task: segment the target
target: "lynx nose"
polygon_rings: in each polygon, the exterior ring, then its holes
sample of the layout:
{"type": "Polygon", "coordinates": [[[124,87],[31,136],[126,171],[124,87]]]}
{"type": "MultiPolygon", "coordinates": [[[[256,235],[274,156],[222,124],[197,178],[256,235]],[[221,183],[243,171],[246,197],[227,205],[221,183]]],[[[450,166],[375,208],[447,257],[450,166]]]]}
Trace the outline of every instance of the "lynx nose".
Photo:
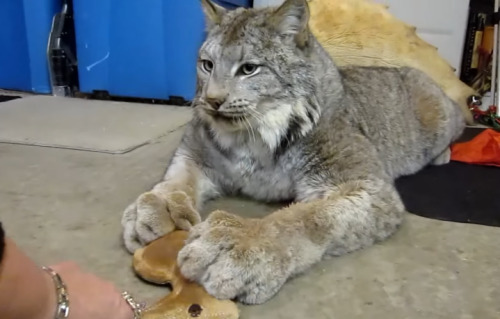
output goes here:
{"type": "Polygon", "coordinates": [[[209,97],[207,96],[205,100],[214,110],[219,110],[220,106],[225,102],[225,99],[221,97],[209,97]]]}
{"type": "Polygon", "coordinates": [[[219,110],[222,105],[225,101],[227,96],[227,92],[222,84],[218,81],[214,79],[211,79],[208,83],[206,90],[205,101],[215,110],[219,110]]]}

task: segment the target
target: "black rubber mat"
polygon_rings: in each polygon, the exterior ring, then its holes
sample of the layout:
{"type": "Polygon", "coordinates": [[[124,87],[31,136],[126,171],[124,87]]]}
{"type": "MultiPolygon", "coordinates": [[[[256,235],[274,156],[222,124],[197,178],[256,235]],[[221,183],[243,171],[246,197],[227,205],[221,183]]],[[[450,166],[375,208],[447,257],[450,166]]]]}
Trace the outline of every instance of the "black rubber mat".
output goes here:
{"type": "MultiPolygon", "coordinates": [[[[441,166],[430,166],[414,175],[403,177],[396,181],[396,186],[409,212],[420,216],[434,219],[464,223],[469,223],[500,227],[500,167],[482,166],[452,161],[448,164],[441,166]]],[[[460,141],[469,141],[483,130],[474,128],[467,128],[460,141]]]]}
{"type": "Polygon", "coordinates": [[[4,102],[20,98],[20,96],[3,95],[0,95],[0,102],[4,102]]]}

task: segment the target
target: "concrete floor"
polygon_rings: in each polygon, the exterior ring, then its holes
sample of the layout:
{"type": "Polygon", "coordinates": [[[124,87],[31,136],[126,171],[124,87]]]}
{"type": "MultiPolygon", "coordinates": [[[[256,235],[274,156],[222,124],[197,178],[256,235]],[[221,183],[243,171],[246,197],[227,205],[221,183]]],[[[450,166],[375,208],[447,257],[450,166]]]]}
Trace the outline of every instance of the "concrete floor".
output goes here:
{"type": "MultiPolygon", "coordinates": [[[[399,233],[385,243],[343,257],[322,262],[306,274],[289,282],[278,295],[266,304],[257,306],[241,306],[241,318],[309,318],[430,319],[496,319],[500,318],[500,228],[442,222],[409,215],[406,223],[399,233]]],[[[70,259],[78,262],[83,267],[114,282],[120,288],[130,290],[138,299],[153,302],[169,292],[166,288],[152,286],[138,280],[131,271],[131,257],[122,246],[120,220],[123,209],[142,192],[147,190],[162,177],[168,160],[182,135],[182,128],[147,145],[126,154],[117,155],[31,146],[0,144],[0,217],[9,235],[42,265],[70,259]]],[[[226,199],[210,203],[205,213],[217,206],[247,216],[259,216],[271,211],[272,207],[235,199],[226,199]]]]}

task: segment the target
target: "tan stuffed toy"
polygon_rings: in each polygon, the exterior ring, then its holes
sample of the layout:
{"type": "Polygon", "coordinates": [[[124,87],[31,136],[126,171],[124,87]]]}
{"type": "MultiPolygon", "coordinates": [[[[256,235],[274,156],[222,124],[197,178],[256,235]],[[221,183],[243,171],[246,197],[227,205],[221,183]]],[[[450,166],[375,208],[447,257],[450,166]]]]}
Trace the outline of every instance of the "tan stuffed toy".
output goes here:
{"type": "Polygon", "coordinates": [[[415,27],[408,25],[394,17],[384,5],[368,0],[308,0],[311,14],[309,25],[312,32],[339,66],[348,65],[371,66],[387,66],[394,67],[409,66],[423,71],[437,82],[449,97],[458,103],[462,109],[468,123],[472,125],[473,119],[468,104],[468,98],[476,93],[472,88],[461,82],[454,72],[453,68],[440,56],[437,49],[417,36],[415,27]]]}
{"type": "Polygon", "coordinates": [[[139,249],[134,253],[133,262],[133,267],[138,276],[149,282],[157,284],[170,284],[172,287],[172,292],[168,295],[146,309],[143,313],[142,319],[190,319],[194,318],[205,319],[237,319],[239,316],[239,310],[234,302],[227,300],[219,300],[209,295],[202,286],[185,279],[180,272],[176,262],[178,253],[184,245],[184,242],[187,237],[187,232],[183,231],[174,231],[152,242],[143,248],[139,249]]]}

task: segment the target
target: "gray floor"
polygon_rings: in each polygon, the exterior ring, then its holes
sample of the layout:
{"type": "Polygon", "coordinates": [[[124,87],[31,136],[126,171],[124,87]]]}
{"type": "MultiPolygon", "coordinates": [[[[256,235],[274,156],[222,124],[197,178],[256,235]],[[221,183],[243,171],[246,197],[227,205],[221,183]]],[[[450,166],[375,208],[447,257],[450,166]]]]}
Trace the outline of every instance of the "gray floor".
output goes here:
{"type": "MultiPolygon", "coordinates": [[[[365,318],[376,319],[399,318],[500,319],[500,229],[435,221],[409,215],[406,223],[399,233],[383,244],[343,257],[322,262],[306,274],[288,283],[278,295],[266,304],[257,306],[241,306],[241,318],[365,318]]],[[[121,245],[120,219],[123,209],[142,192],[148,189],[163,176],[166,163],[181,137],[182,128],[170,133],[167,127],[166,133],[151,143],[124,154],[110,154],[33,146],[0,144],[0,217],[11,237],[42,265],[69,259],[74,260],[87,269],[111,280],[122,289],[127,289],[139,298],[151,302],[167,293],[166,289],[148,285],[135,278],[130,268],[132,258],[121,245]]],[[[263,215],[274,208],[246,201],[226,199],[209,204],[205,213],[218,206],[247,216],[263,215]]]]}
{"type": "Polygon", "coordinates": [[[143,145],[182,126],[191,116],[189,108],[181,108],[172,106],[125,103],[80,99],[73,99],[68,104],[68,99],[46,96],[29,96],[24,98],[8,101],[0,104],[0,142],[15,144],[25,144],[110,153],[117,154],[125,153],[143,145]]]}

